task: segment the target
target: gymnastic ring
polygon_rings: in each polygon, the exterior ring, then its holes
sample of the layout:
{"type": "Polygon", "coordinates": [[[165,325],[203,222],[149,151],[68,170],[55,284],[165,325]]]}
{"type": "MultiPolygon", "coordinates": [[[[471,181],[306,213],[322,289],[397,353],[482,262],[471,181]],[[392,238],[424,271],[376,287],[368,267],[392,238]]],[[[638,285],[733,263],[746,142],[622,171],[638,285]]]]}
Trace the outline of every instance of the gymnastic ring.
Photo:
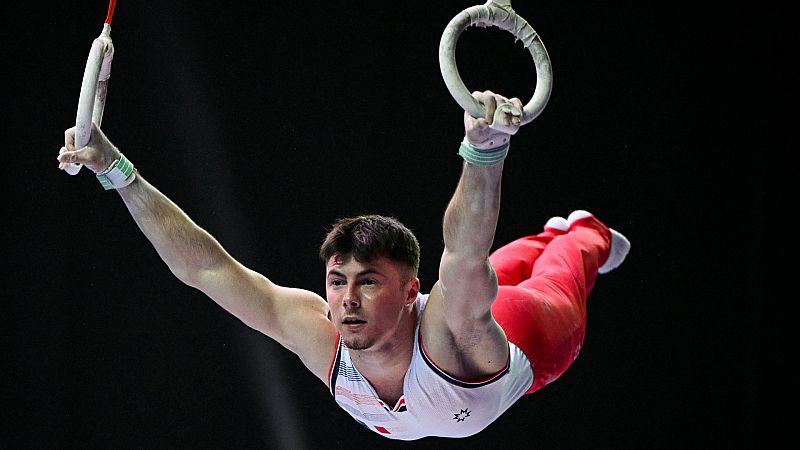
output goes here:
{"type": "MultiPolygon", "coordinates": [[[[84,71],[76,116],[75,135],[75,148],[80,149],[88,145],[91,136],[92,124],[101,125],[107,94],[107,89],[114,52],[113,44],[110,35],[110,23],[105,23],[99,37],[93,41],[84,71]]],[[[76,163],[69,163],[64,171],[71,175],[75,175],[80,171],[82,164],[76,163]]]]}
{"type": "Polygon", "coordinates": [[[510,0],[489,0],[487,3],[466,8],[449,22],[440,40],[439,53],[440,68],[447,88],[458,104],[473,117],[484,117],[486,113],[485,107],[474,98],[463,82],[458,71],[455,56],[456,45],[461,33],[470,26],[484,26],[491,25],[510,32],[529,50],[534,62],[537,76],[534,94],[522,111],[521,125],[527,124],[538,116],[543,110],[549,99],[552,88],[552,70],[548,54],[539,36],[527,22],[513,11],[510,0]]]}

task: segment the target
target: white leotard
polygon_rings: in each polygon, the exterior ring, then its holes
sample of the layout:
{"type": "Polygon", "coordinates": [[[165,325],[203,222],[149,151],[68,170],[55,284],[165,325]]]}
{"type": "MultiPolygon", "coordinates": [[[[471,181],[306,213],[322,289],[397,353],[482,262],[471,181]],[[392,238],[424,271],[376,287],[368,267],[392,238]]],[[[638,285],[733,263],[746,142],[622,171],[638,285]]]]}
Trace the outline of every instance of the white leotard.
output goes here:
{"type": "Polygon", "coordinates": [[[438,368],[426,355],[420,338],[419,325],[428,296],[420,294],[415,302],[419,312],[412,358],[404,379],[403,394],[394,406],[386,404],[380,399],[371,385],[359,372],[350,359],[349,351],[340,338],[329,376],[329,386],[336,402],[356,420],[369,429],[388,438],[404,440],[412,440],[430,436],[453,437],[465,437],[478,433],[494,421],[530,388],[533,380],[533,374],[530,361],[514,344],[509,343],[509,364],[500,372],[482,381],[466,382],[451,377],[438,368]]]}

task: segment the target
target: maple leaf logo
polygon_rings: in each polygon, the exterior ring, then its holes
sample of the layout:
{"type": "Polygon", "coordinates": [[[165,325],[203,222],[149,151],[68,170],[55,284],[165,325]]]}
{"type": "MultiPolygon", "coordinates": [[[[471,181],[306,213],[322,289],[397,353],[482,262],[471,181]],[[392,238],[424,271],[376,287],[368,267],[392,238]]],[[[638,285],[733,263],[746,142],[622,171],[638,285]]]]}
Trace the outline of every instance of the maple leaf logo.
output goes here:
{"type": "Polygon", "coordinates": [[[462,409],[459,413],[455,413],[453,419],[457,421],[457,422],[461,422],[465,420],[466,418],[470,416],[471,412],[467,409],[462,409]]]}

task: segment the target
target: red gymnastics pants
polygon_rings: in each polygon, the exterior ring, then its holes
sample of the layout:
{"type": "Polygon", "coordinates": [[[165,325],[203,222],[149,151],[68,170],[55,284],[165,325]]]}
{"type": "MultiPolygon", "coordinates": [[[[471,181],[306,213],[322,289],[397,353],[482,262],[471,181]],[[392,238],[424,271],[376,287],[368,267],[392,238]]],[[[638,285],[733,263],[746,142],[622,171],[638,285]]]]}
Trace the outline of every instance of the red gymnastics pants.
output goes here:
{"type": "Polygon", "coordinates": [[[526,395],[534,392],[557,379],[574,361],[581,349],[586,331],[586,304],[587,298],[596,281],[598,269],[608,257],[611,239],[610,230],[592,215],[573,222],[566,231],[548,227],[540,234],[517,239],[493,252],[489,259],[498,276],[499,291],[492,308],[494,318],[504,330],[509,340],[522,350],[531,362],[535,380],[526,395]]]}

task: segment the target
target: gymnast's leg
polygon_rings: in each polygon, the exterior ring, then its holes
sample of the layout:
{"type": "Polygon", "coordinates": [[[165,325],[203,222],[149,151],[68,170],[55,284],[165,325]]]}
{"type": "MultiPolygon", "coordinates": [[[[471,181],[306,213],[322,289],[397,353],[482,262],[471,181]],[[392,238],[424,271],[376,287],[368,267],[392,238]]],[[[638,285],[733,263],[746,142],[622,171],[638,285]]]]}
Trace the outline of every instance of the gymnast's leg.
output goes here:
{"type": "Polygon", "coordinates": [[[533,365],[534,381],[527,394],[534,392],[555,380],[569,367],[579,353],[584,340],[586,325],[586,300],[594,285],[598,274],[607,272],[618,266],[627,254],[630,244],[620,233],[608,228],[587,211],[575,211],[566,219],[557,217],[549,220],[542,233],[517,239],[492,253],[490,260],[497,273],[500,287],[491,312],[504,330],[509,340],[524,352],[533,365]]]}

